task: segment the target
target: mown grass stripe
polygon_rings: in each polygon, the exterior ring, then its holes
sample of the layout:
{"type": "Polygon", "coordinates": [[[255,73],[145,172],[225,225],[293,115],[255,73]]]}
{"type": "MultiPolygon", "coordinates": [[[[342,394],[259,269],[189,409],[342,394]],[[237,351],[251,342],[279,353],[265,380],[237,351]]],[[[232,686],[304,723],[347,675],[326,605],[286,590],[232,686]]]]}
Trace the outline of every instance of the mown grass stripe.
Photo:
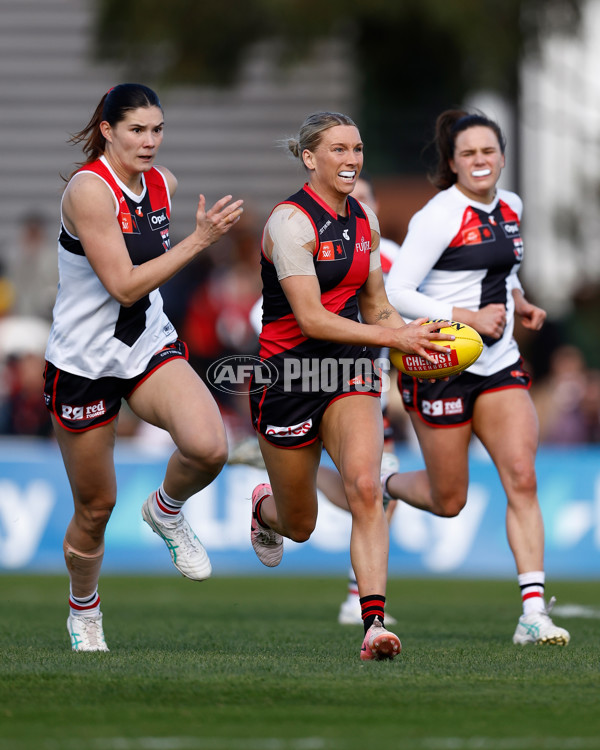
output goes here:
{"type": "MultiPolygon", "coordinates": [[[[569,647],[515,647],[511,641],[521,605],[515,581],[474,581],[441,579],[391,580],[386,594],[390,612],[400,620],[396,629],[403,642],[403,653],[391,663],[362,663],[359,658],[362,629],[337,624],[337,611],[346,591],[343,574],[339,579],[266,576],[254,578],[214,578],[199,586],[178,576],[150,577],[103,576],[100,588],[109,653],[77,654],[71,652],[66,628],[68,580],[66,576],[0,576],[0,750],[348,750],[376,747],[404,750],[597,750],[600,746],[600,670],[600,619],[556,617],[573,635],[569,647]]],[[[560,602],[597,609],[597,582],[559,582],[550,587],[560,602]]]]}

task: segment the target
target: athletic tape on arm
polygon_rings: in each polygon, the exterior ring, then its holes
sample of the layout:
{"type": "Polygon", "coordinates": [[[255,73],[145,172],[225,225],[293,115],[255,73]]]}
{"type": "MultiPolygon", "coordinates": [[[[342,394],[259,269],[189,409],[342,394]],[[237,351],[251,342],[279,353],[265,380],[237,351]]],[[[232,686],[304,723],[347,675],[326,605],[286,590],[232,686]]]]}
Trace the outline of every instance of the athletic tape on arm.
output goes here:
{"type": "Polygon", "coordinates": [[[295,275],[301,275],[305,276],[316,275],[312,251],[315,241],[315,232],[312,224],[307,216],[301,211],[291,206],[284,205],[276,209],[272,214],[267,224],[267,230],[272,246],[272,253],[271,258],[276,269],[279,280],[295,275]]]}
{"type": "Polygon", "coordinates": [[[370,257],[370,263],[369,270],[370,272],[381,267],[381,263],[379,246],[380,230],[379,220],[373,210],[366,204],[361,202],[360,204],[363,209],[364,210],[370,225],[372,235],[376,233],[378,240],[377,248],[371,250],[370,257]]]}

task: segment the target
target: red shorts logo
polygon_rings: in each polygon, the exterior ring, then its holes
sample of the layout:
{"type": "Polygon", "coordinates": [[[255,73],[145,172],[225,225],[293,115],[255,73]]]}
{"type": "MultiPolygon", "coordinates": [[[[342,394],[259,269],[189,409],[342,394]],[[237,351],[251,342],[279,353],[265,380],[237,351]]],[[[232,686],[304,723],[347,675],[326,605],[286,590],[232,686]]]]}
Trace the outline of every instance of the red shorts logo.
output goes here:
{"type": "Polygon", "coordinates": [[[422,413],[427,416],[432,417],[438,417],[458,415],[463,413],[464,411],[463,401],[461,397],[458,398],[430,400],[423,400],[422,405],[422,413]]]}
{"type": "Polygon", "coordinates": [[[304,435],[308,433],[312,426],[312,418],[296,425],[288,426],[280,426],[268,425],[265,434],[272,437],[283,438],[291,438],[304,435]]]}
{"type": "Polygon", "coordinates": [[[93,419],[105,415],[106,411],[106,408],[104,400],[100,400],[83,406],[62,405],[62,418],[66,420],[75,421],[83,421],[93,419]]]}

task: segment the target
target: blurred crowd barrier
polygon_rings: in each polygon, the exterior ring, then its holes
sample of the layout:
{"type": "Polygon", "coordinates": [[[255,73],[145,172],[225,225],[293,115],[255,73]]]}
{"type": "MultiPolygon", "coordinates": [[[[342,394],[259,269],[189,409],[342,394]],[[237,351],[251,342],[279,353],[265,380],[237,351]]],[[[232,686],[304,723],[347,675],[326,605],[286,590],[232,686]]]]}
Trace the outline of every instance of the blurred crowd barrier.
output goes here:
{"type": "MultiPolygon", "coordinates": [[[[44,356],[56,286],[56,244],[42,216],[25,216],[19,246],[5,254],[0,279],[0,571],[63,571],[62,538],[72,512],[71,493],[41,393],[44,356]]],[[[546,523],[547,569],[551,576],[600,576],[600,371],[589,364],[587,353],[577,342],[559,338],[541,341],[546,364],[538,373],[534,357],[532,394],[540,419],[541,448],[538,459],[540,500],[546,523]]],[[[228,236],[196,260],[162,289],[166,308],[180,335],[188,342],[191,363],[203,378],[214,360],[234,354],[255,355],[259,347],[248,316],[262,289],[257,255],[262,224],[249,210],[228,236]]],[[[505,499],[496,472],[484,452],[474,442],[468,507],[456,519],[440,519],[400,504],[391,529],[390,572],[394,574],[488,576],[511,576],[515,573],[504,530],[505,499]]],[[[161,541],[142,524],[139,510],[145,497],[160,483],[172,444],[167,434],[140,423],[125,406],[119,418],[117,461],[119,500],[108,529],[105,568],[117,571],[172,571],[161,541]]],[[[256,468],[228,466],[211,486],[191,499],[185,510],[212,556],[216,574],[264,573],[249,545],[250,491],[264,476],[256,468]]],[[[346,573],[351,518],[322,499],[317,531],[305,545],[288,544],[280,573],[346,573]]],[[[388,394],[388,412],[394,431],[402,469],[421,468],[421,458],[396,388],[388,394]]],[[[232,446],[251,434],[247,396],[210,389],[220,406],[232,446]]]]}
{"type": "MultiPolygon", "coordinates": [[[[42,396],[44,357],[56,287],[56,242],[43,216],[25,215],[17,244],[0,257],[0,571],[63,571],[62,538],[72,513],[71,493],[42,396]]],[[[544,368],[538,368],[539,357],[532,360],[534,383],[531,393],[539,414],[541,445],[538,462],[540,500],[546,523],[547,569],[550,576],[581,577],[600,576],[600,371],[589,364],[587,353],[575,340],[542,337],[544,368]]],[[[204,378],[211,363],[224,356],[258,354],[258,342],[248,316],[262,289],[257,255],[262,224],[249,210],[226,238],[207,251],[162,289],[166,311],[189,348],[191,364],[204,378]]],[[[455,519],[440,519],[399,504],[391,530],[390,574],[489,576],[512,576],[514,563],[505,536],[505,499],[496,472],[483,450],[473,441],[468,507],[455,519]]],[[[125,405],[119,417],[117,463],[119,498],[107,532],[106,570],[172,573],[163,544],[141,521],[140,504],[160,483],[172,445],[168,434],[140,423],[125,405]]],[[[242,466],[227,467],[212,485],[190,500],[185,510],[212,557],[216,574],[265,573],[249,545],[250,491],[265,475],[260,470],[242,466]]],[[[287,544],[284,562],[275,574],[347,572],[350,517],[322,498],[317,531],[306,545],[287,544]]],[[[423,465],[393,377],[387,401],[402,469],[411,470],[423,465]]],[[[210,388],[222,412],[232,446],[252,434],[247,397],[240,392],[229,393],[210,388]]],[[[529,341],[520,342],[526,354],[529,341]]]]}
{"type": "MultiPolygon", "coordinates": [[[[468,504],[457,518],[441,519],[399,503],[391,525],[390,575],[444,575],[464,577],[514,577],[514,562],[505,538],[505,498],[494,467],[482,451],[473,446],[468,504]]],[[[282,564],[274,571],[259,564],[250,544],[250,494],[253,487],[267,478],[264,471],[243,466],[228,466],[209,487],[191,498],[185,506],[186,516],[210,553],[215,575],[308,574],[345,576],[349,563],[350,516],[321,498],[317,528],[307,544],[287,542],[282,564]]],[[[72,513],[71,493],[58,449],[52,441],[0,438],[0,572],[65,572],[61,540],[72,513]]],[[[600,574],[600,447],[554,448],[542,448],[538,460],[540,502],[546,526],[546,569],[550,578],[598,578],[600,574]]],[[[123,439],[116,450],[118,501],[107,529],[104,571],[176,574],[162,541],[142,522],[140,510],[144,500],[161,482],[169,451],[162,446],[137,439],[123,439]]],[[[403,447],[397,451],[403,470],[422,468],[419,452],[403,447]]]]}

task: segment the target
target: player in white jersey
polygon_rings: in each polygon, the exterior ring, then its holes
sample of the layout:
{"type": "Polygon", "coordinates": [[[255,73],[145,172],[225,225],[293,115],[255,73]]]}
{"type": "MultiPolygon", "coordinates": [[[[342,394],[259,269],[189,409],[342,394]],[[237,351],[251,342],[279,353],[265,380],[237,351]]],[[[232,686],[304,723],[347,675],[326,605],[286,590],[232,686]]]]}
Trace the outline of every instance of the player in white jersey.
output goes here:
{"type": "Polygon", "coordinates": [[[426,461],[427,472],[397,473],[384,480],[384,488],[391,496],[441,516],[456,516],[466,503],[468,483],[468,451],[472,435],[477,435],[495,463],[507,497],[506,534],[516,563],[523,608],[513,639],[514,643],[544,643],[567,645],[570,633],[554,625],[549,615],[553,600],[545,606],[544,527],[537,496],[535,460],[538,443],[538,420],[529,394],[530,376],[524,369],[513,334],[514,314],[519,315],[525,328],[540,330],[547,313],[526,300],[517,275],[523,254],[520,226],[522,204],[518,195],[496,188],[504,163],[505,140],[498,125],[482,114],[452,109],[441,114],[436,122],[437,171],[432,181],[441,191],[411,219],[406,239],[387,279],[388,297],[405,319],[425,316],[435,319],[453,319],[470,325],[482,335],[485,349],[476,363],[464,373],[432,384],[402,375],[400,389],[426,461]]]}
{"type": "Polygon", "coordinates": [[[194,232],[172,248],[169,240],[170,204],[178,182],[168,169],[153,166],[163,135],[163,110],[154,91],[140,84],[120,84],[103,96],[87,126],[71,140],[82,144],[86,160],[68,181],[62,200],[59,245],[59,287],[47,349],[44,393],[73,493],[74,515],[66,531],[63,548],[70,581],[68,629],[74,651],[108,651],[104,636],[98,584],[104,549],[104,532],[117,497],[113,452],[119,411],[124,398],[138,417],[169,432],[176,446],[161,486],[147,498],[142,508],[143,520],[165,541],[177,570],[192,580],[204,580],[212,572],[207,553],[180,511],[188,498],[210,483],[219,473],[227,457],[227,440],[219,410],[205,385],[187,362],[187,349],[163,311],[159,288],[232,227],[240,217],[243,203],[226,196],[207,211],[204,196],[200,195],[194,232]]]}

